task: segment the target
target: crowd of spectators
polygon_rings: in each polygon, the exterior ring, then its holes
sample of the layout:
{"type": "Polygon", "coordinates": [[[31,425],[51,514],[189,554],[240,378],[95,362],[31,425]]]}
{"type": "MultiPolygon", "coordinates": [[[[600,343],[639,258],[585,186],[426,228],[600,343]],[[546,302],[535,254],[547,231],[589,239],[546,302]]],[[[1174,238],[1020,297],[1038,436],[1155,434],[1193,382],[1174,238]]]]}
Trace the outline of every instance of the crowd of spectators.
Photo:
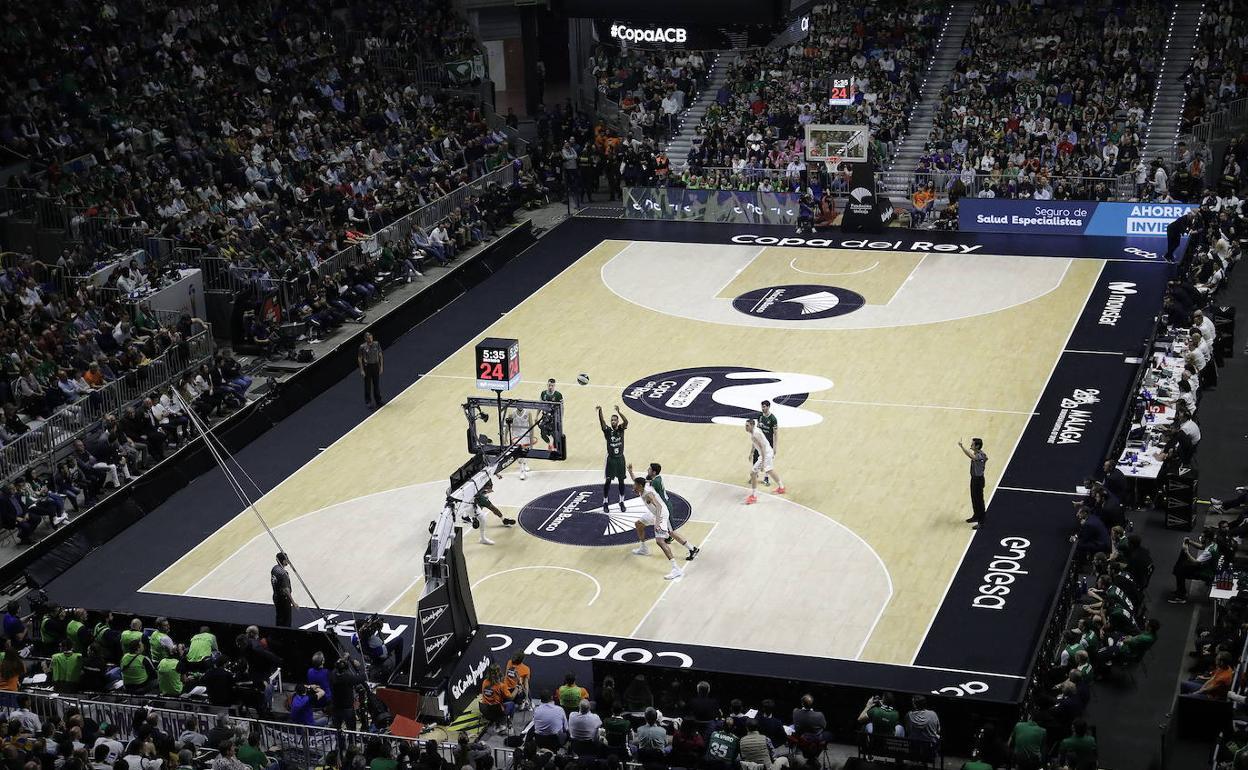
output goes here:
{"type": "Polygon", "coordinates": [[[646,138],[659,141],[671,136],[677,128],[680,115],[703,86],[708,72],[707,56],[698,51],[653,51],[642,49],[624,49],[608,45],[598,45],[586,64],[597,85],[597,93],[616,104],[632,129],[646,138]]]}
{"type": "MultiPolygon", "coordinates": [[[[919,174],[945,172],[938,175],[950,186],[960,177],[969,194],[987,197],[1087,198],[1100,200],[1115,192],[1106,184],[1066,181],[1077,177],[1108,178],[1127,173],[1148,173],[1153,159],[1141,158],[1141,126],[1148,112],[1165,40],[1166,8],[1147,1],[1121,3],[1099,0],[1092,2],[1062,2],[1039,5],[1021,2],[988,3],[977,6],[952,77],[942,92],[928,146],[916,169],[919,174]]],[[[1138,191],[1142,199],[1151,200],[1166,193],[1147,189],[1153,180],[1150,172],[1138,191]]]]}
{"type": "MultiPolygon", "coordinates": [[[[812,768],[825,767],[824,751],[831,742],[858,743],[864,756],[885,759],[898,749],[881,739],[905,738],[908,755],[940,756],[944,738],[940,715],[923,695],[899,696],[887,691],[869,697],[855,717],[829,719],[813,695],[804,695],[787,708],[766,697],[755,701],[719,696],[708,681],[687,682],[676,676],[661,686],[637,674],[621,689],[609,675],[594,694],[569,673],[563,686],[534,694],[532,713],[516,767],[531,770],[590,765],[612,768],[631,761],[650,768],[682,768],[701,770],[812,768]]],[[[1051,767],[1085,770],[1096,767],[1095,729],[1080,717],[1093,676],[1087,653],[1071,653],[1070,670],[1063,670],[1057,698],[1042,697],[1030,715],[1011,725],[986,722],[974,737],[970,760],[961,766],[966,770],[1012,767],[1028,770],[1051,767]]],[[[482,715],[506,734],[507,717],[528,702],[529,692],[507,686],[508,675],[494,668],[482,684],[482,715]]],[[[1120,660],[1147,651],[1157,630],[1154,622],[1120,653],[1120,660]]]]}
{"type": "Polygon", "coordinates": [[[473,33],[466,20],[455,13],[452,6],[439,0],[405,0],[401,3],[359,2],[347,4],[337,13],[344,13],[351,29],[365,31],[364,48],[372,51],[395,49],[417,57],[424,63],[435,63],[462,60],[479,54],[473,33]]]}
{"type": "MultiPolygon", "coordinates": [[[[0,273],[0,312],[7,323],[0,337],[0,401],[6,414],[0,429],[0,445],[6,445],[58,411],[68,411],[82,424],[96,414],[91,394],[120,378],[135,377],[154,359],[184,344],[191,336],[206,328],[201,321],[185,313],[176,321],[163,323],[140,303],[128,303],[116,292],[84,283],[67,291],[48,279],[56,277],[58,272],[35,260],[23,257],[0,273]]],[[[121,273],[137,275],[141,272],[137,264],[121,268],[121,273]]]]}
{"type": "MultiPolygon", "coordinates": [[[[927,146],[915,170],[921,180],[914,193],[956,200],[964,196],[1066,200],[1130,199],[1159,202],[1200,200],[1207,172],[1204,154],[1182,146],[1174,158],[1142,158],[1142,135],[1163,53],[1167,8],[1142,0],[1122,3],[1099,1],[1046,3],[998,2],[977,6],[952,78],[942,91],[927,146]]],[[[908,112],[918,96],[918,79],[936,41],[943,7],[937,2],[917,6],[900,2],[850,6],[832,1],[812,8],[810,36],[794,45],[743,51],[699,126],[689,158],[670,158],[663,150],[663,94],[685,95],[668,71],[673,54],[601,48],[590,64],[601,90],[631,109],[643,128],[611,155],[596,141],[588,164],[574,162],[585,144],[574,139],[563,169],[599,179],[609,174],[631,184],[731,190],[801,191],[801,173],[809,171],[809,184],[817,193],[846,190],[849,175],[806,166],[803,150],[803,126],[809,123],[865,123],[871,127],[874,158],[885,160],[906,130],[908,112]],[[854,105],[843,108],[826,105],[828,74],[854,74],[859,91],[854,105]]],[[[1234,0],[1226,0],[1207,12],[1196,59],[1188,73],[1187,123],[1243,94],[1247,79],[1242,44],[1247,33],[1234,0]]],[[[957,217],[947,214],[943,224],[954,227],[957,217]]]]}
{"type": "Polygon", "coordinates": [[[804,126],[809,123],[860,124],[869,125],[877,158],[886,158],[906,129],[909,110],[918,95],[920,77],[938,37],[942,8],[939,2],[909,3],[892,0],[873,4],[825,3],[811,9],[811,31],[806,39],[786,47],[765,48],[747,52],[732,65],[728,79],[702,121],[687,162],[695,175],[705,168],[788,170],[792,163],[803,164],[804,126]],[[827,105],[829,79],[833,73],[853,75],[858,89],[854,104],[843,108],[827,105]]]}
{"type": "MultiPolygon", "coordinates": [[[[33,158],[42,173],[14,177],[9,184],[31,188],[68,206],[70,240],[84,242],[82,261],[96,259],[118,229],[166,237],[236,261],[244,259],[276,271],[316,264],[358,234],[367,234],[514,159],[506,134],[490,127],[473,101],[439,95],[380,65],[369,53],[344,47],[326,28],[340,20],[328,2],[210,3],[192,7],[124,0],[103,7],[49,2],[0,37],[7,101],[0,123],[0,142],[33,158]]],[[[377,24],[378,41],[417,35],[439,56],[462,55],[467,27],[442,3],[411,0],[400,4],[352,3],[348,15],[354,24],[377,24]]]]}
{"type": "Polygon", "coordinates": [[[1183,74],[1186,84],[1186,101],[1183,114],[1183,133],[1188,132],[1194,124],[1199,123],[1213,113],[1225,108],[1231,102],[1248,96],[1248,60],[1244,57],[1248,48],[1248,10],[1242,0],[1221,0],[1205,5],[1191,67],[1183,74]]]}
{"type": "MultiPolygon", "coordinates": [[[[627,51],[601,46],[589,63],[601,93],[618,102],[631,121],[623,137],[588,129],[570,134],[571,144],[559,167],[565,172],[576,171],[574,194],[580,195],[589,182],[607,178],[609,198],[617,197],[619,184],[739,190],[797,191],[806,166],[803,146],[806,123],[869,124],[875,158],[885,158],[906,130],[909,108],[918,94],[918,79],[932,52],[943,11],[941,2],[852,4],[838,1],[816,5],[811,11],[811,31],[806,39],[788,46],[742,51],[698,126],[688,158],[670,158],[662,144],[712,63],[702,53],[627,51]],[[846,108],[827,105],[829,76],[833,73],[854,75],[858,90],[854,103],[846,108]]],[[[828,174],[821,165],[810,184],[817,189],[847,190],[848,173],[828,174]]]]}
{"type": "MultiPolygon", "coordinates": [[[[10,254],[10,266],[0,270],[0,314],[6,322],[0,337],[0,455],[6,482],[0,492],[0,529],[22,545],[34,541],[41,526],[58,527],[165,456],[168,449],[189,439],[187,408],[206,418],[242,406],[250,381],[234,358],[222,351],[194,370],[189,367],[208,350],[202,337],[208,325],[187,313],[159,316],[141,302],[130,302],[114,288],[66,282],[64,266],[50,266],[25,256],[10,254]],[[117,411],[128,400],[132,405],[117,411]]],[[[140,287],[150,272],[135,262],[118,267],[119,282],[140,287]]]]}
{"type": "Polygon", "coordinates": [[[0,447],[8,480],[0,496],[0,531],[10,533],[19,544],[32,543],[43,524],[56,528],[164,457],[169,449],[190,439],[188,409],[205,418],[241,407],[251,382],[233,356],[221,351],[194,370],[191,338],[208,330],[204,322],[187,314],[163,325],[140,304],[129,305],[86,285],[69,294],[58,293],[32,278],[40,266],[27,262],[0,273],[7,327],[0,337],[0,402],[4,411],[0,429],[0,447]],[[153,380],[153,361],[163,356],[170,364],[157,372],[184,370],[174,381],[153,380]],[[33,450],[23,450],[23,437],[35,431],[41,435],[33,450]],[[44,456],[47,447],[56,447],[77,435],[71,447],[44,456]],[[136,399],[131,405],[115,412],[118,399],[136,399]],[[10,287],[23,286],[21,299],[10,287]],[[107,399],[101,391],[114,389],[107,399]]]}
{"type": "Polygon", "coordinates": [[[258,308],[246,310],[239,338],[247,351],[273,356],[299,339],[320,340],[348,322],[366,323],[366,310],[384,300],[388,289],[396,283],[408,283],[423,274],[421,267],[434,263],[447,267],[467,249],[492,240],[504,226],[514,223],[514,211],[539,194],[525,172],[518,170],[516,180],[506,187],[492,182],[478,189],[428,230],[418,225],[412,226],[407,236],[362,241],[358,259],[348,264],[337,266],[326,263],[288,266],[284,273],[234,250],[224,252],[237,274],[239,284],[250,282],[258,308]],[[286,279],[290,295],[284,316],[276,309],[269,313],[264,308],[277,308],[276,303],[268,302],[276,278],[286,279]],[[292,324],[298,326],[299,337],[283,336],[280,332],[292,324]]]}
{"type": "MultiPolygon", "coordinates": [[[[261,746],[259,733],[248,729],[248,722],[232,719],[225,710],[308,725],[333,723],[351,729],[381,730],[385,722],[384,707],[357,709],[357,704],[379,704],[364,685],[364,667],[346,656],[327,667],[324,653],[313,653],[299,684],[290,692],[277,691],[272,675],[284,662],[257,627],[248,627],[234,639],[220,639],[208,625],[180,640],[165,618],[156,618],[149,627],[140,619],[42,605],[28,620],[21,615],[19,602],[10,602],[3,620],[4,656],[0,666],[0,689],[11,691],[28,688],[42,691],[42,705],[25,693],[8,700],[7,719],[2,727],[6,761],[71,770],[103,770],[211,767],[215,770],[264,770],[280,760],[281,747],[261,746]],[[146,704],[126,714],[127,722],[107,723],[72,706],[45,707],[50,694],[83,694],[128,693],[136,706],[157,697],[169,700],[183,699],[223,708],[215,719],[189,714],[175,726],[146,704]]],[[[358,768],[357,754],[371,760],[386,753],[384,744],[353,745],[345,754],[347,767],[358,768]]]]}

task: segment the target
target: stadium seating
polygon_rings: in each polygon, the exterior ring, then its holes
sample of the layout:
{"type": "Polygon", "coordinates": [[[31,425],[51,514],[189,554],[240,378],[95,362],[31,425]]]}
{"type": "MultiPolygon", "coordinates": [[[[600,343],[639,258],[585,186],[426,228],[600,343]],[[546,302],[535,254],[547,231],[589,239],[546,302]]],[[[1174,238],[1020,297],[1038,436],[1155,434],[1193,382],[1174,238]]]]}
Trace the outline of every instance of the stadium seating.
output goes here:
{"type": "MultiPolygon", "coordinates": [[[[957,196],[1107,199],[1114,192],[1112,178],[1140,170],[1140,126],[1147,114],[1162,52],[1166,17],[1160,5],[1146,2],[1127,3],[1095,2],[1046,4],[983,4],[972,21],[955,73],[943,92],[926,152],[916,170],[957,196]]],[[[1140,188],[1152,177],[1141,169],[1140,188]]]]}
{"type": "Polygon", "coordinates": [[[1199,31],[1196,50],[1190,69],[1185,74],[1187,82],[1187,97],[1183,117],[1185,131],[1217,111],[1225,109],[1231,102],[1248,97],[1248,59],[1244,59],[1248,46],[1248,17],[1243,3],[1235,0],[1223,0],[1206,6],[1199,31]]]}
{"type": "Polygon", "coordinates": [[[750,169],[787,170],[791,161],[802,162],[802,127],[809,122],[870,125],[881,158],[906,130],[908,107],[918,94],[918,81],[937,37],[940,3],[883,2],[846,8],[837,4],[816,5],[811,14],[811,33],[806,40],[785,48],[767,48],[749,52],[738,60],[727,88],[717,94],[717,104],[704,119],[689,159],[690,174],[696,175],[707,167],[730,169],[737,174],[750,169]],[[862,97],[848,108],[827,106],[825,76],[841,72],[855,76],[862,97]]]}
{"type": "MultiPolygon", "coordinates": [[[[168,273],[150,262],[153,253],[202,266],[209,289],[240,290],[259,309],[283,282],[282,311],[312,336],[348,320],[360,320],[384,280],[410,280],[423,257],[445,263],[511,218],[515,190],[485,185],[437,210],[437,223],[412,223],[384,251],[376,245],[350,264],[326,261],[385,226],[516,160],[513,146],[470,98],[442,95],[391,67],[376,52],[393,49],[427,65],[471,55],[476,45],[467,24],[442,0],[352,3],[349,8],[318,2],[175,4],[124,0],[90,5],[57,0],[9,13],[0,36],[5,101],[0,119],[0,146],[29,165],[7,181],[4,202],[34,206],[66,235],[60,255],[7,254],[0,286],[9,324],[3,342],[3,478],[48,488],[38,500],[18,490],[0,528],[23,543],[32,538],[44,510],[49,521],[91,503],[102,490],[90,466],[85,479],[62,479],[62,462],[73,440],[99,438],[105,414],[118,421],[112,439],[92,444],[97,462],[134,475],[179,439],[162,412],[155,428],[139,425],[152,411],[140,401],[151,394],[158,410],[179,410],[172,389],[207,415],[239,405],[243,393],[225,392],[209,370],[196,382],[196,368],[212,361],[211,338],[200,321],[146,312],[131,300],[167,283],[168,273]],[[103,287],[89,275],[114,264],[103,287]],[[134,407],[136,424],[128,425],[125,408],[134,407]]],[[[248,324],[251,343],[269,340],[276,316],[248,324]]]]}
{"type": "Polygon", "coordinates": [[[670,135],[676,124],[676,118],[703,83],[707,72],[707,64],[703,53],[695,51],[666,51],[624,50],[611,46],[598,46],[588,65],[597,85],[597,92],[617,106],[628,121],[628,125],[646,138],[658,140],[670,135]]]}

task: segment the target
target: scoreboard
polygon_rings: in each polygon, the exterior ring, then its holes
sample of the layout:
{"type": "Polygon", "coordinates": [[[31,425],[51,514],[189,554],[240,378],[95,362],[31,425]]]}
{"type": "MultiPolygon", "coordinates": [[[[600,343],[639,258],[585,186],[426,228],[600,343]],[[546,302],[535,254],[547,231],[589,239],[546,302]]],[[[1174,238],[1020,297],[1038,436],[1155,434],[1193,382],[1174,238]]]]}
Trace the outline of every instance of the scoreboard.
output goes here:
{"type": "Polygon", "coordinates": [[[844,75],[833,75],[830,79],[830,83],[828,104],[832,106],[848,106],[853,104],[856,92],[856,86],[853,77],[844,75]]]}
{"type": "Polygon", "coordinates": [[[489,390],[502,391],[512,389],[520,380],[519,343],[517,339],[503,338],[486,338],[477,344],[475,352],[475,375],[477,388],[489,390]]]}

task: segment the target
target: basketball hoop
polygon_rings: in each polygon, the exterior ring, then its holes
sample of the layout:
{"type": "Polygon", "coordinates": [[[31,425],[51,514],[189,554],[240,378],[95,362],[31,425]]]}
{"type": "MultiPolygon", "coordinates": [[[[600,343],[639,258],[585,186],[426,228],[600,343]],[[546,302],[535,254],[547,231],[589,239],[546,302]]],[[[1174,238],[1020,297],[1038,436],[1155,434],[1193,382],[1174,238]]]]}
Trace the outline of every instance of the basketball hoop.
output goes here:
{"type": "Polygon", "coordinates": [[[810,123],[805,126],[804,147],[807,163],[823,162],[828,174],[835,174],[846,170],[845,165],[867,162],[870,134],[868,126],[817,124],[810,123]]]}

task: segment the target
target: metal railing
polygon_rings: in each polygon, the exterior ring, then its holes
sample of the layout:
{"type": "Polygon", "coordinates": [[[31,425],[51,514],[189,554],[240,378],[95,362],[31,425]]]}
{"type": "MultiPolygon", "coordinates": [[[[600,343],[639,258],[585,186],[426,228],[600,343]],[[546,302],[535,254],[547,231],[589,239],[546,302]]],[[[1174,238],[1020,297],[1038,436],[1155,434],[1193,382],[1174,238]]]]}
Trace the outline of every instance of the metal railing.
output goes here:
{"type": "Polygon", "coordinates": [[[505,117],[498,114],[488,100],[482,100],[483,111],[487,125],[492,130],[501,130],[506,134],[516,157],[528,155],[528,141],[520,136],[518,130],[507,125],[505,117]]]}
{"type": "MultiPolygon", "coordinates": [[[[468,198],[490,183],[508,186],[516,179],[515,165],[513,161],[470,182],[426,205],[396,220],[367,238],[352,244],[318,263],[316,269],[322,275],[328,275],[352,265],[361,265],[376,254],[382,244],[403,241],[417,227],[427,230],[465,204],[468,198]]],[[[257,288],[263,292],[276,288],[283,313],[288,315],[299,301],[299,281],[285,278],[262,279],[260,269],[229,266],[227,260],[225,269],[231,272],[229,280],[241,288],[257,288]]],[[[529,160],[526,155],[521,159],[522,167],[528,168],[529,160]]],[[[221,266],[216,264],[213,268],[220,275],[221,266]]]]}
{"type": "Polygon", "coordinates": [[[447,83],[447,65],[438,63],[430,63],[409,49],[391,45],[366,45],[367,55],[379,70],[390,73],[401,73],[412,82],[423,88],[437,88],[447,83]]]}
{"type": "MultiPolygon", "coordinates": [[[[763,180],[770,181],[775,192],[791,192],[798,185],[799,172],[786,169],[762,168],[741,168],[703,166],[690,168],[688,177],[699,180],[698,186],[710,189],[736,189],[755,190],[763,180]]],[[[1090,196],[1101,194],[1104,200],[1132,200],[1135,196],[1134,176],[1129,173],[1114,177],[1052,177],[1049,184],[1056,190],[1062,184],[1073,190],[1084,194],[1081,199],[1099,199],[1090,196]]],[[[946,198],[952,179],[962,176],[959,171],[939,171],[923,173],[901,172],[875,172],[877,188],[882,191],[904,187],[908,196],[929,184],[933,185],[938,198],[946,198]]],[[[975,197],[987,187],[1008,184],[1004,178],[983,174],[978,174],[968,180],[962,179],[965,188],[964,197],[975,197]]],[[[826,178],[825,166],[817,162],[810,162],[805,165],[810,178],[818,176],[825,185],[825,192],[838,196],[848,193],[848,183],[840,184],[826,178]]],[[[685,173],[669,172],[669,180],[684,179],[685,173]]],[[[900,205],[904,201],[893,201],[900,205]]]]}
{"type": "MultiPolygon", "coordinates": [[[[320,764],[327,753],[338,750],[341,745],[363,749],[368,743],[379,742],[386,747],[393,758],[403,748],[425,747],[426,740],[384,734],[335,729],[327,726],[306,725],[232,716],[224,709],[199,701],[164,698],[119,696],[118,701],[106,700],[111,695],[102,695],[95,699],[74,695],[25,689],[21,694],[31,697],[30,710],[44,722],[53,717],[63,719],[72,709],[97,723],[118,727],[118,738],[126,745],[134,736],[132,731],[136,716],[143,709],[148,720],[154,718],[160,731],[175,738],[188,729],[205,736],[221,723],[231,729],[240,744],[250,734],[259,734],[263,748],[280,747],[283,763],[300,768],[310,768],[320,764]]],[[[495,769],[504,770],[511,767],[514,749],[499,747],[492,749],[495,769]]],[[[0,711],[7,721],[15,707],[18,693],[4,691],[0,696],[0,711]]],[[[458,750],[457,743],[438,742],[439,753],[446,762],[453,761],[458,750]]],[[[219,746],[204,746],[211,751],[219,746]]]]}
{"type": "MultiPolygon", "coordinates": [[[[415,223],[428,228],[463,204],[469,195],[492,182],[508,186],[515,180],[514,159],[509,159],[505,164],[473,179],[441,197],[381,228],[360,243],[348,246],[317,264],[318,270],[334,272],[349,265],[362,263],[361,248],[368,252],[378,242],[383,233],[405,238],[415,223]]],[[[179,255],[187,259],[186,263],[202,268],[205,290],[230,293],[247,292],[264,294],[277,289],[281,291],[283,310],[289,310],[294,295],[288,291],[293,282],[276,277],[267,277],[265,268],[241,263],[233,259],[206,255],[199,249],[179,249],[173,251],[195,252],[179,255]]],[[[517,151],[527,147],[527,143],[513,130],[506,127],[505,132],[513,143],[513,154],[520,157],[525,168],[529,166],[528,156],[517,151]]],[[[500,123],[504,120],[495,113],[494,116],[500,123]]],[[[466,170],[468,166],[462,166],[455,173],[466,170]]],[[[483,167],[489,159],[482,159],[483,167]]]]}
{"type": "Polygon", "coordinates": [[[1206,182],[1211,179],[1221,170],[1212,168],[1209,161],[1212,159],[1210,149],[1211,142],[1227,138],[1248,123],[1248,98],[1242,98],[1230,102],[1216,110],[1203,116],[1201,120],[1193,124],[1183,133],[1178,136],[1171,147],[1168,159],[1172,162],[1178,160],[1180,143],[1185,144],[1190,152],[1204,161],[1206,182]]]}
{"type": "Polygon", "coordinates": [[[18,220],[33,221],[39,228],[68,230],[68,218],[65,207],[60,198],[50,197],[39,190],[27,188],[2,187],[0,191],[0,216],[11,216],[18,220]]]}
{"type": "MultiPolygon", "coordinates": [[[[977,174],[972,177],[963,177],[958,170],[922,172],[884,172],[879,182],[882,189],[889,186],[896,187],[899,181],[907,186],[910,193],[931,183],[938,198],[946,196],[954,178],[961,178],[964,188],[963,197],[977,197],[979,193],[989,188],[996,187],[1005,194],[998,197],[1020,197],[1015,193],[1011,193],[1008,186],[1012,183],[1017,188],[1020,180],[986,174],[977,174]]],[[[1078,194],[1072,199],[1097,200],[1133,200],[1136,192],[1133,174],[1124,174],[1110,177],[1052,176],[1048,180],[1056,196],[1059,186],[1063,185],[1078,194]]]]}
{"type": "Polygon", "coordinates": [[[241,292],[262,294],[274,288],[276,284],[264,276],[266,272],[263,268],[245,265],[227,258],[205,255],[201,252],[193,263],[201,269],[206,291],[223,292],[234,294],[241,292]]]}
{"type": "Polygon", "coordinates": [[[1203,120],[1193,125],[1190,132],[1196,143],[1207,145],[1213,140],[1226,137],[1235,129],[1248,121],[1248,98],[1242,98],[1230,102],[1219,110],[1205,116],[1203,120]]]}
{"type": "Polygon", "coordinates": [[[33,465],[53,463],[56,454],[87,433],[107,414],[117,415],[125,408],[145,398],[149,393],[169,386],[190,369],[211,359],[213,351],[211,330],[205,329],[169,349],[136,370],[119,374],[117,379],[67,405],[61,407],[40,424],[0,449],[0,477],[9,480],[23,473],[33,465]]]}

